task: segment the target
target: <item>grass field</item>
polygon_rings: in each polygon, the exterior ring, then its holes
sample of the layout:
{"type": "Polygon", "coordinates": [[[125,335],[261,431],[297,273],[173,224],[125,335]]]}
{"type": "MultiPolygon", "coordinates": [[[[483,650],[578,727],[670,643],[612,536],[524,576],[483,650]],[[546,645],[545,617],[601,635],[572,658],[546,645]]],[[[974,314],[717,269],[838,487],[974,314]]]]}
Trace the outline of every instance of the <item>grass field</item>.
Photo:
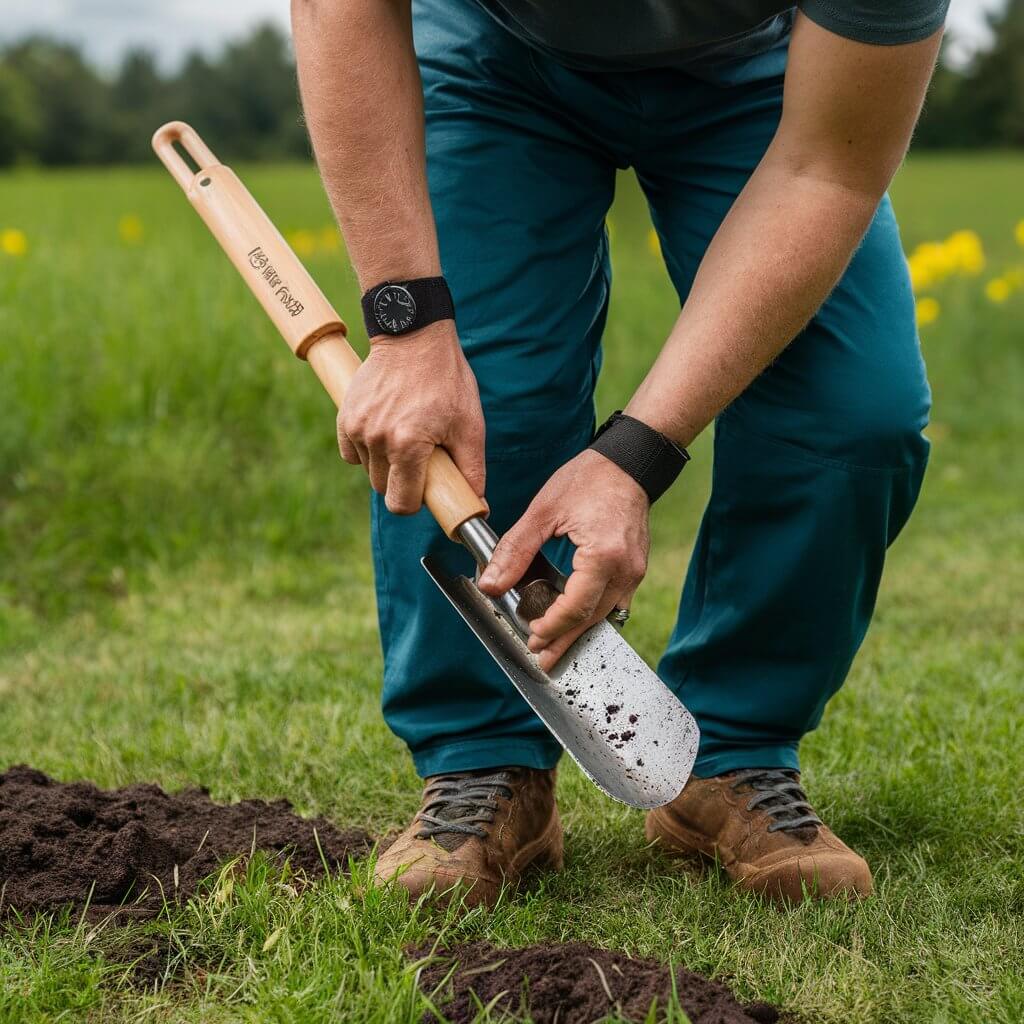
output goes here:
{"type": "MultiPolygon", "coordinates": [[[[217,799],[288,796],[299,808],[382,833],[406,821],[419,789],[403,748],[384,728],[376,708],[380,667],[366,526],[366,482],[336,458],[331,407],[314,378],[286,350],[174,186],[156,169],[0,177],[0,230],[18,228],[0,252],[0,766],[24,761],[61,778],[208,785],[217,799]]],[[[954,273],[929,291],[940,311],[921,333],[934,389],[933,460],[918,513],[892,552],[875,623],[847,685],[803,750],[806,779],[819,810],[875,867],[878,895],[860,906],[809,906],[784,914],[732,893],[718,878],[685,875],[644,847],[641,815],[606,800],[566,764],[559,791],[568,831],[568,871],[488,914],[436,917],[367,887],[365,868],[292,898],[255,867],[225,908],[199,902],[166,923],[186,971],[172,987],[140,993],[77,921],[39,921],[0,930],[0,1021],[410,1021],[423,1011],[401,948],[440,931],[448,942],[486,936],[499,944],[577,938],[733,977],[737,991],[827,1022],[1018,1022],[1024,1019],[1024,696],[1024,459],[1024,287],[994,302],[984,285],[1024,260],[1013,227],[1024,215],[1024,157],[918,157],[901,173],[894,191],[908,249],[965,228],[980,234],[989,264],[978,277],[954,273]]],[[[643,203],[625,180],[612,217],[616,278],[599,412],[616,407],[640,379],[674,317],[674,299],[650,244],[643,203]]],[[[656,508],[652,570],[635,603],[631,636],[650,661],[666,638],[708,483],[709,438],[702,438],[683,483],[656,508]]],[[[310,167],[241,169],[252,189],[299,247],[330,297],[356,321],[356,282],[333,244],[325,201],[310,167]]]]}

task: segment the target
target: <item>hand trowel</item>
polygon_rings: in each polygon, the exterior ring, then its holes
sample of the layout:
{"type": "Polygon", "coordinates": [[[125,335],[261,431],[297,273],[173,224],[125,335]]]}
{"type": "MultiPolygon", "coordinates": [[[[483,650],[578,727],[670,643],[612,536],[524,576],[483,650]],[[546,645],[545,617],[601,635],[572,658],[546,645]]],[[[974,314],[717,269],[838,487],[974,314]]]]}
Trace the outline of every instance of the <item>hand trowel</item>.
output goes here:
{"type": "MultiPolygon", "coordinates": [[[[424,568],[537,715],[593,782],[609,795],[633,807],[653,808],[671,801],[686,784],[697,753],[699,732],[693,717],[608,620],[600,622],[578,638],[549,673],[542,671],[527,647],[528,621],[539,616],[562,588],[564,577],[540,554],[517,585],[495,600],[484,594],[469,577],[448,575],[436,559],[423,558],[424,568]]],[[[338,407],[361,361],[346,339],[347,328],[255,199],[229,167],[222,165],[195,131],[183,122],[170,122],[154,133],[153,148],[297,356],[308,361],[338,407]]],[[[430,457],[424,501],[448,538],[467,547],[480,568],[487,564],[499,539],[485,520],[486,509],[443,448],[430,457]]]]}

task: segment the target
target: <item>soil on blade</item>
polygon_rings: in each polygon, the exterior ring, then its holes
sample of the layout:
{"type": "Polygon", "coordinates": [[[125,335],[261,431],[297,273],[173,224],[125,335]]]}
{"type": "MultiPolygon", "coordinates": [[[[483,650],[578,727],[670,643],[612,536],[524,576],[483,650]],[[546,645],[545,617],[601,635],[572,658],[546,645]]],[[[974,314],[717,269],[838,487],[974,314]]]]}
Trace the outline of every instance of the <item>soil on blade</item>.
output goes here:
{"type": "MultiPolygon", "coordinates": [[[[493,1012],[528,1016],[536,1024],[588,1024],[614,1014],[625,1020],[645,1021],[653,1003],[663,1012],[671,997],[673,980],[668,966],[583,944],[540,944],[520,949],[498,949],[483,941],[436,952],[437,959],[421,971],[420,986],[451,1024],[471,1024],[482,1006],[499,996],[493,1012]],[[458,965],[450,980],[442,985],[454,962],[458,965]]],[[[692,1024],[775,1024],[782,1020],[777,1009],[765,1003],[741,1004],[725,985],[679,967],[674,970],[677,997],[692,1024]]],[[[430,955],[429,947],[410,951],[413,959],[430,955]]],[[[429,1010],[423,1017],[424,1024],[434,1024],[439,1019],[429,1010]]]]}
{"type": "Polygon", "coordinates": [[[164,902],[186,901],[200,883],[227,861],[250,854],[254,848],[281,859],[288,858],[293,869],[313,879],[324,875],[324,860],[332,871],[346,869],[348,857],[364,855],[371,845],[370,835],[360,830],[340,830],[325,818],[305,819],[295,814],[286,800],[247,800],[225,806],[212,801],[206,790],[195,788],[170,795],[154,784],[136,784],[113,790],[102,790],[88,782],[60,783],[27,766],[15,766],[0,775],[0,916],[12,910],[27,913],[88,906],[91,916],[105,916],[114,912],[138,921],[156,916],[164,902]]]}

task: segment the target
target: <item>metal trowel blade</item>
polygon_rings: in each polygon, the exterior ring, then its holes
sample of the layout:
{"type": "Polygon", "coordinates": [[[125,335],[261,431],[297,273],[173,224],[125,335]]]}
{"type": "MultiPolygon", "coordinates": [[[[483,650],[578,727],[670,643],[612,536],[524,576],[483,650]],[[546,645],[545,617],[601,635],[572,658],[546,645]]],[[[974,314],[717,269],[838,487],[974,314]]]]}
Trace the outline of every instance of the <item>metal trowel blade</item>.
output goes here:
{"type": "Polygon", "coordinates": [[[519,635],[511,627],[502,613],[466,576],[450,576],[434,558],[422,558],[423,566],[534,711],[592,781],[608,795],[633,807],[649,809],[665,805],[677,796],[689,778],[697,754],[699,731],[692,715],[607,620],[592,627],[573,644],[550,673],[543,672],[519,635]]]}

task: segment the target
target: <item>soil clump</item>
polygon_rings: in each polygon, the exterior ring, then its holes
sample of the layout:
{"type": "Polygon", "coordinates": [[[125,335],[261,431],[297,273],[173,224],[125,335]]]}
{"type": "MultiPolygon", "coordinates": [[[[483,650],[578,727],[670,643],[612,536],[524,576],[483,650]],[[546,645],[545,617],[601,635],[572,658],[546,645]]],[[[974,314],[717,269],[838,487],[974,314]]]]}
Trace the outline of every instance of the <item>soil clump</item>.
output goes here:
{"type": "Polygon", "coordinates": [[[346,870],[348,857],[365,855],[373,841],[363,830],[340,830],[325,818],[304,819],[295,814],[287,800],[245,800],[228,806],[213,802],[205,789],[191,788],[172,795],[153,784],[137,784],[105,791],[86,781],[62,783],[22,764],[0,774],[0,918],[14,911],[24,914],[57,910],[69,905],[75,912],[87,908],[92,920],[114,914],[136,921],[156,917],[165,901],[183,903],[225,862],[248,855],[255,849],[291,864],[292,870],[312,880],[325,875],[324,861],[332,871],[346,870]]]}
{"type": "MultiPolygon", "coordinates": [[[[423,969],[419,985],[452,1024],[470,1024],[480,1007],[499,997],[492,1012],[528,1016],[537,1024],[590,1024],[614,1013],[627,1020],[645,1021],[653,1002],[664,1013],[672,994],[673,978],[668,965],[580,943],[546,943],[519,949],[499,949],[482,941],[435,952],[439,959],[423,969]],[[459,964],[450,980],[433,996],[455,963],[459,964]]],[[[726,985],[679,967],[674,970],[677,997],[692,1024],[783,1024],[779,1010],[765,1003],[741,1004],[726,985]]],[[[430,947],[421,947],[408,953],[414,959],[430,956],[430,947]]],[[[435,1024],[439,1020],[430,1010],[424,1014],[423,1024],[435,1024]]]]}

